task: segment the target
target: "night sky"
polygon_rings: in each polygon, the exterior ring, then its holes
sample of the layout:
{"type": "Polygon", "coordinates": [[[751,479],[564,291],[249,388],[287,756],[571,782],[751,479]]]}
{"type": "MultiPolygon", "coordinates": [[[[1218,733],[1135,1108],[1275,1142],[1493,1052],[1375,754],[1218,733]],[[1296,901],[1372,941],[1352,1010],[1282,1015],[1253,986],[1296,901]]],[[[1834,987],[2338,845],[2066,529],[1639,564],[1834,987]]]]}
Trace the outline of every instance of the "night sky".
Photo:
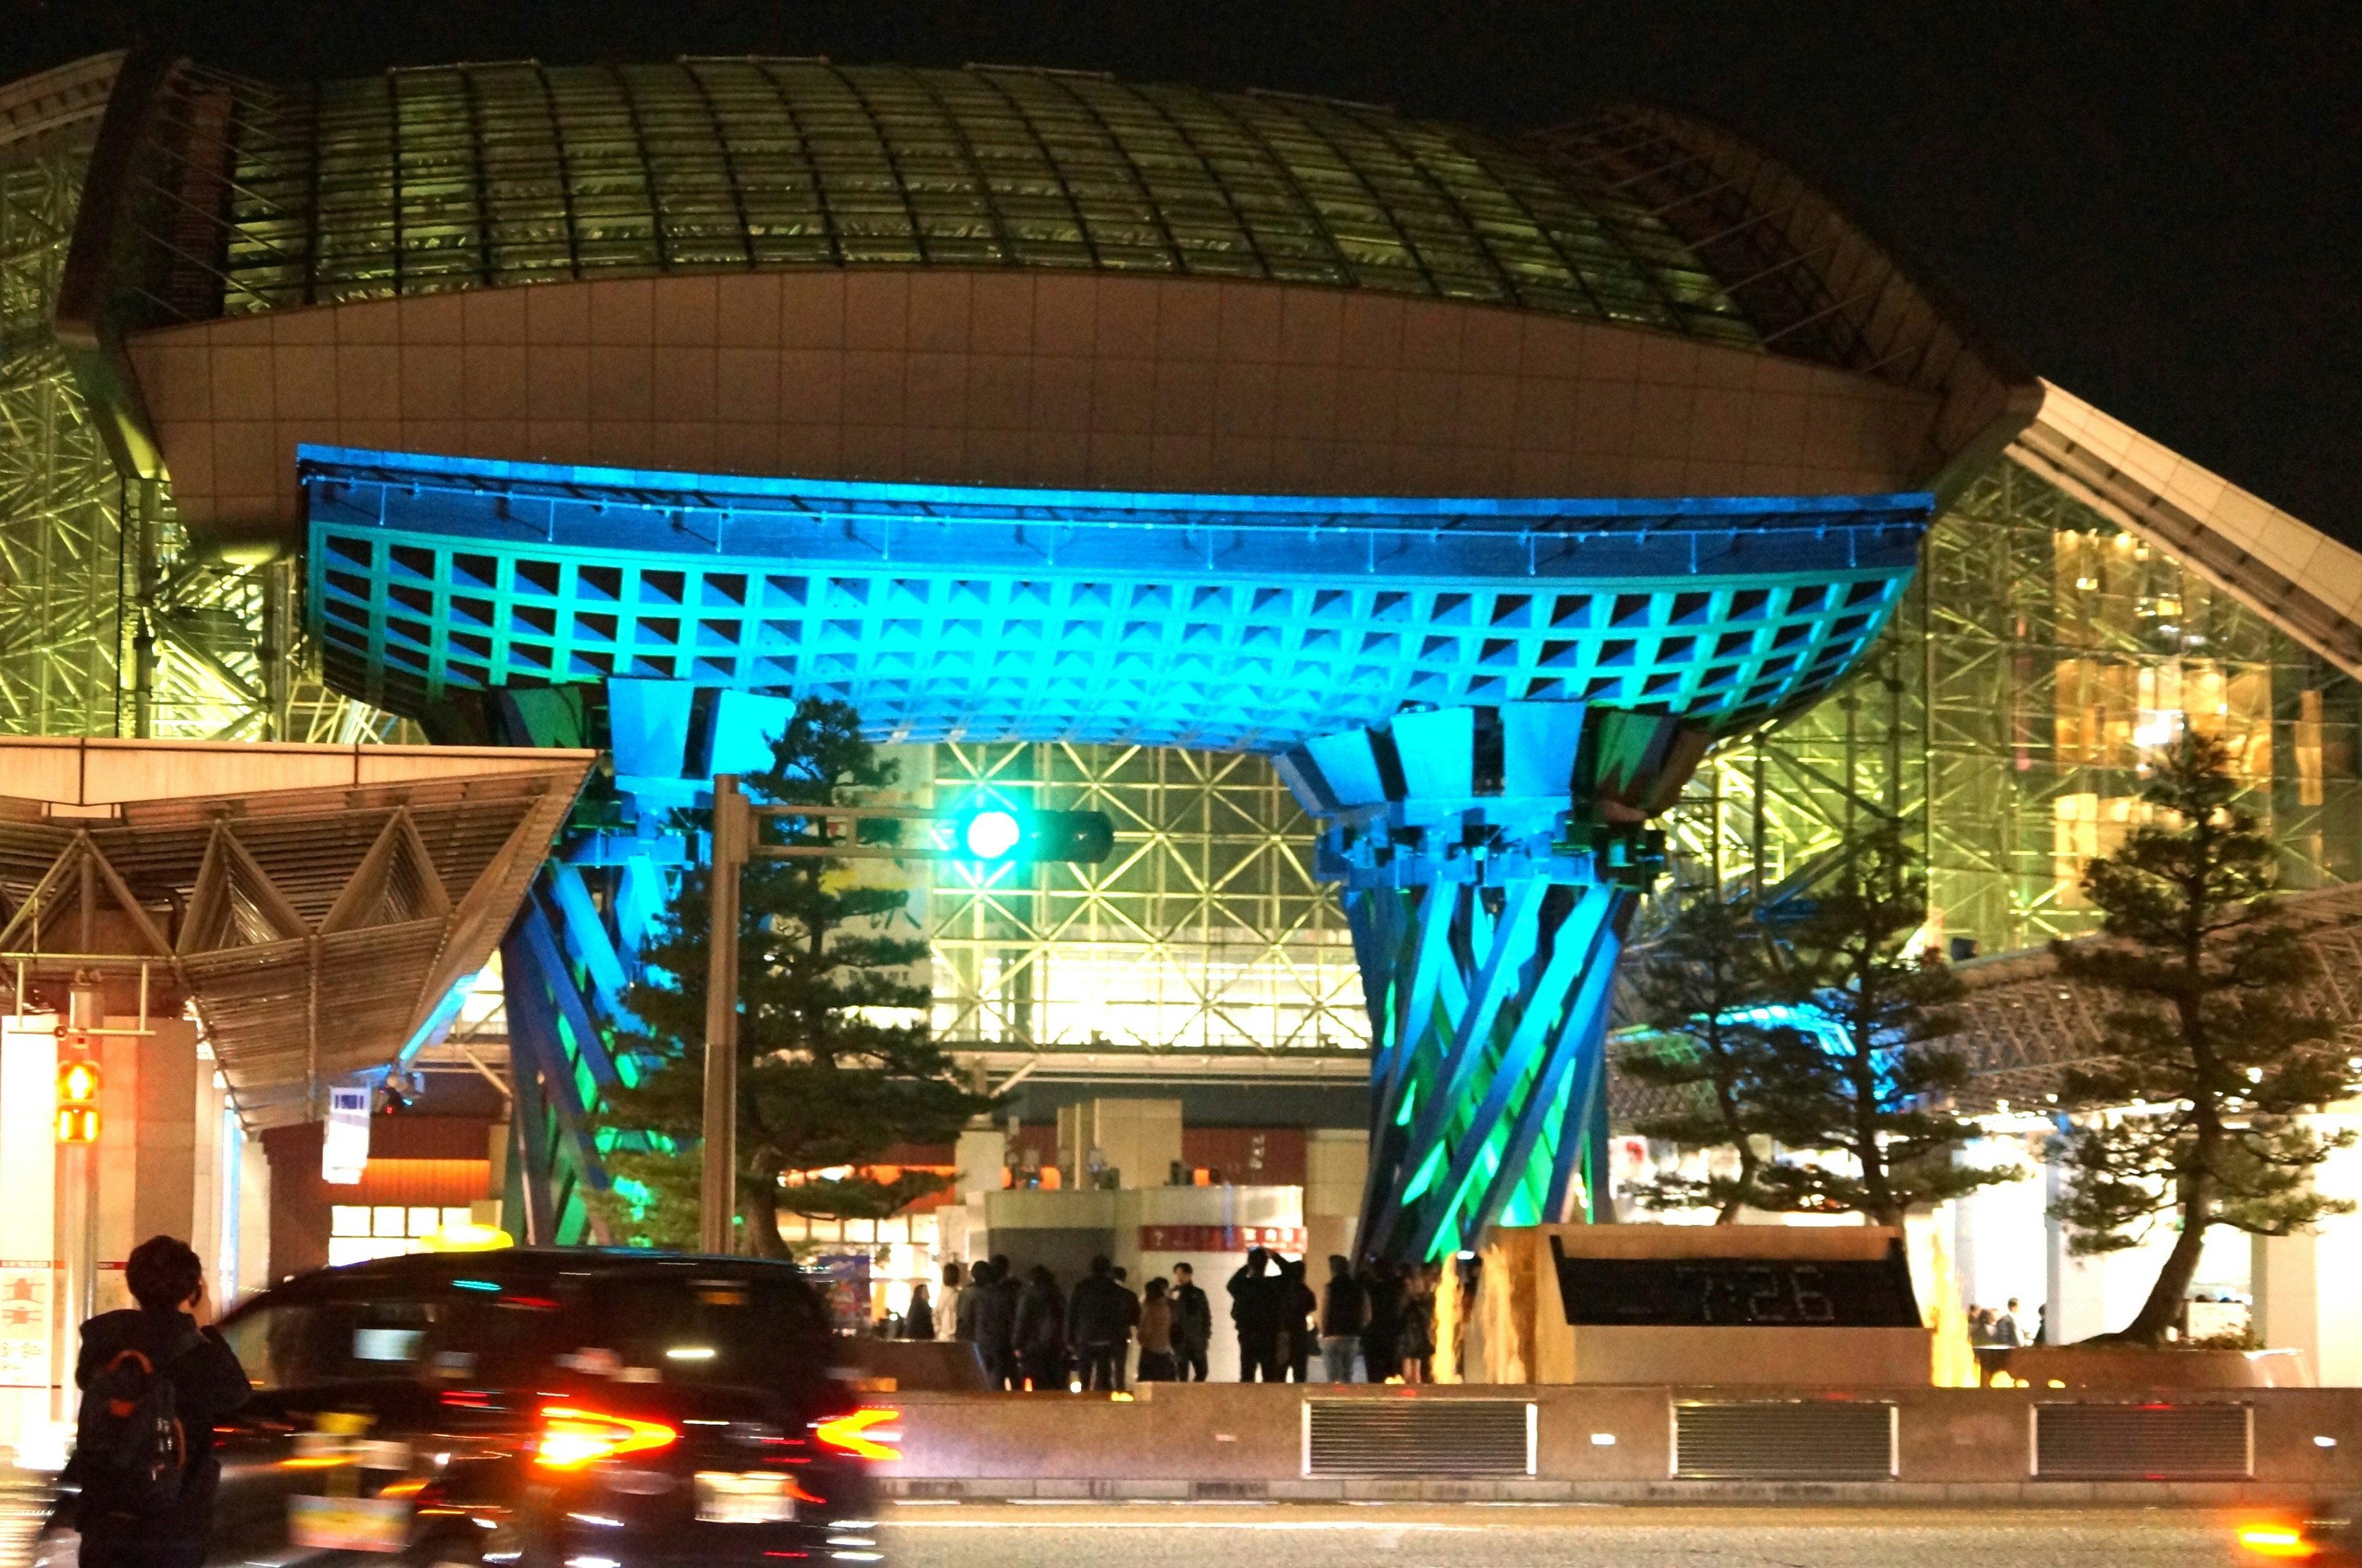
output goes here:
{"type": "Polygon", "coordinates": [[[752,4],[738,0],[588,0],[568,6],[320,0],[0,0],[0,76],[14,76],[147,33],[213,64],[270,77],[359,74],[391,64],[534,57],[558,61],[759,52],[952,65],[972,61],[1106,70],[1129,78],[1329,94],[1510,132],[1570,118],[1601,97],[1650,98],[1714,117],[1769,146],[1932,271],[2039,372],[2314,525],[2362,546],[2362,465],[2355,449],[2362,359],[2362,265],[2355,259],[2362,158],[2362,6],[2203,2],[1850,4],[1806,0],[1523,5],[1382,0],[833,0],[825,4],[752,4]]]}

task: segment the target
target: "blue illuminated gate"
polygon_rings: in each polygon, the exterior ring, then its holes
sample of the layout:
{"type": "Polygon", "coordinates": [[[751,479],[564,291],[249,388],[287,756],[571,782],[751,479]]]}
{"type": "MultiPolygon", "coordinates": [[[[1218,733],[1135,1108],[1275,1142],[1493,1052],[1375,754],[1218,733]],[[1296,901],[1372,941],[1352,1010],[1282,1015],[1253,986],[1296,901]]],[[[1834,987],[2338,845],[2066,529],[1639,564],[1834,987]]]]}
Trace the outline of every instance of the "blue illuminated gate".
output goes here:
{"type": "MultiPolygon", "coordinates": [[[[1473,1239],[1487,1222],[1561,1215],[1597,1188],[1604,1087],[1600,1024],[1623,918],[1656,861],[1647,819],[1669,801],[1712,739],[1812,701],[1848,671],[1890,617],[1913,570],[1931,500],[1924,494],[1646,501],[1261,497],[1021,491],[652,473],[304,447],[310,527],[308,616],[332,685],[421,720],[495,692],[508,738],[547,742],[534,715],[602,713],[625,810],[590,850],[640,891],[602,915],[547,877],[532,912],[549,938],[510,941],[511,991],[552,1042],[578,1033],[581,994],[617,985],[663,876],[662,811],[694,801],[716,757],[807,695],[852,702],[877,739],[1120,742],[1273,754],[1307,808],[1326,819],[1321,873],[1342,883],[1375,1033],[1373,1174],[1362,1233],[1374,1249],[1425,1257],[1473,1239]]],[[[551,1151],[595,1183],[595,1152],[561,1127],[614,1071],[592,1041],[546,1046],[578,1094],[553,1096],[551,1151]]]]}

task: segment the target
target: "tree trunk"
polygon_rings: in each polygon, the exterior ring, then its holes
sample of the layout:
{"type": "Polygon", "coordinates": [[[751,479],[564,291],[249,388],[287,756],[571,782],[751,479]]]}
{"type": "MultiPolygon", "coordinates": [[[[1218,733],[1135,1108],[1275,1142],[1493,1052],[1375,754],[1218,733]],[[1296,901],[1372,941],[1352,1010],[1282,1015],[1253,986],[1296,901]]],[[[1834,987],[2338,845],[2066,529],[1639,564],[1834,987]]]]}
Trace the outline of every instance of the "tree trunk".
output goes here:
{"type": "Polygon", "coordinates": [[[2177,1322],[2201,1259],[2205,1233],[2211,1220],[2212,1195],[2203,1174],[2190,1178],[2181,1205],[2182,1229],[2142,1309],[2117,1337],[2123,1340],[2153,1344],[2162,1342],[2167,1330],[2177,1322]]]}
{"type": "Polygon", "coordinates": [[[1734,1224],[1755,1188],[1756,1174],[1761,1164],[1744,1128],[1734,1099],[1725,1087],[1717,1085],[1717,1099],[1726,1131],[1738,1154],[1739,1162],[1739,1189],[1719,1210],[1714,1222],[1717,1225],[1734,1224]]]}
{"type": "Polygon", "coordinates": [[[792,1255],[779,1235],[777,1184],[773,1177],[741,1181],[741,1207],[745,1223],[745,1246],[754,1256],[785,1260],[792,1255]]]}

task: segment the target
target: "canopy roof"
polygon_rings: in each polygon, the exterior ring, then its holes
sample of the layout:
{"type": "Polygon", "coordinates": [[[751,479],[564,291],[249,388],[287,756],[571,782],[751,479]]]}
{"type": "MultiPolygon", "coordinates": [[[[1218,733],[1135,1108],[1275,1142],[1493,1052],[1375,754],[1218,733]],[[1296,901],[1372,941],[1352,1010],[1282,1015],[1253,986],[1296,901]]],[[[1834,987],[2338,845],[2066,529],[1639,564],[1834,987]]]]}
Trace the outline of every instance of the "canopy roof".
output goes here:
{"type": "Polygon", "coordinates": [[[329,1079],[385,1065],[447,1021],[443,1004],[482,966],[510,922],[595,756],[582,751],[0,739],[0,957],[7,986],[26,988],[25,1004],[49,1003],[77,971],[110,982],[110,1012],[127,1012],[127,982],[140,980],[156,1007],[192,1006],[248,1126],[310,1120],[329,1079]]]}

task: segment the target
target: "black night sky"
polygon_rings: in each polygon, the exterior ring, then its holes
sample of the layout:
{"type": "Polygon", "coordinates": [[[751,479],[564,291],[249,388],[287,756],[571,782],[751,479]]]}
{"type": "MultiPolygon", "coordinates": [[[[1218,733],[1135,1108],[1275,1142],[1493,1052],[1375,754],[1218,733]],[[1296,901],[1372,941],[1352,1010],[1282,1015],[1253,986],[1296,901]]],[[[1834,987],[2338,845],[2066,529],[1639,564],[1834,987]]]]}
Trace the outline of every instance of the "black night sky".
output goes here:
{"type": "Polygon", "coordinates": [[[1130,78],[1327,94],[1511,132],[1567,118],[1600,97],[1651,98],[1715,117],[1771,147],[1935,273],[2039,372],[2322,528],[2362,545],[2362,468],[2355,451],[2362,361],[2362,267],[2356,259],[2362,160],[2362,6],[2196,0],[1843,4],[1813,0],[1524,5],[1401,0],[587,0],[566,6],[372,0],[0,0],[0,75],[13,76],[147,33],[215,65],[276,78],[365,73],[388,64],[535,57],[555,61],[761,52],[947,65],[977,61],[1104,70],[1130,78]]]}

